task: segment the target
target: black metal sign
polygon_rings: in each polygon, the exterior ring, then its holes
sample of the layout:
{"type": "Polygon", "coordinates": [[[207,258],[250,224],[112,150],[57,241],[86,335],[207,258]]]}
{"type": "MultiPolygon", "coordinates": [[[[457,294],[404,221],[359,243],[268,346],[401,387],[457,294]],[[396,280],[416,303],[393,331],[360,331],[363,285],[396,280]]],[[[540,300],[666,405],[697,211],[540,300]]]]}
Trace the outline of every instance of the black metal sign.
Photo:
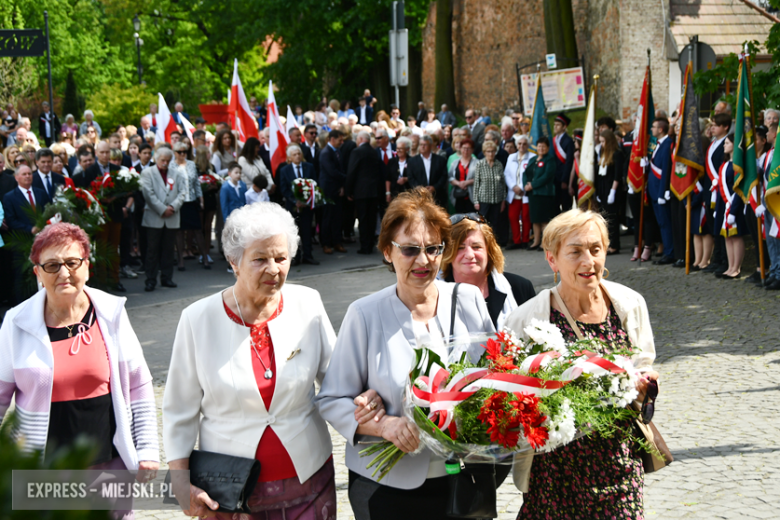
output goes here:
{"type": "Polygon", "coordinates": [[[46,49],[46,41],[43,30],[39,29],[12,29],[10,30],[0,30],[0,57],[25,57],[44,56],[46,49]]]}

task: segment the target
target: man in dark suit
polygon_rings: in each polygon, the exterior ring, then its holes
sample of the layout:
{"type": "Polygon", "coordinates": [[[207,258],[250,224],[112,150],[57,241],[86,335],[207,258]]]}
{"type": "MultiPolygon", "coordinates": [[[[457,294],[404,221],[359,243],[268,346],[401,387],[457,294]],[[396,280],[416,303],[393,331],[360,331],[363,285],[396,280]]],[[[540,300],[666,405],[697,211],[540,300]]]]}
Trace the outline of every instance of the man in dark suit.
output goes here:
{"type": "Polygon", "coordinates": [[[447,188],[448,178],[446,168],[446,160],[437,154],[432,153],[433,145],[431,137],[427,135],[421,136],[418,148],[419,154],[409,159],[408,174],[410,188],[415,188],[421,185],[431,191],[437,203],[445,209],[448,205],[448,195],[447,188]]]}
{"type": "Polygon", "coordinates": [[[672,152],[673,144],[672,140],[668,135],[669,127],[668,118],[657,118],[652,125],[652,134],[658,141],[651,158],[651,170],[648,176],[647,189],[648,197],[652,205],[661,234],[664,250],[664,255],[661,259],[654,262],[654,264],[661,265],[673,264],[675,260],[673,235],[671,217],[671,208],[668,202],[671,198],[670,191],[670,183],[673,166],[672,159],[672,152]]]}
{"type": "MultiPolygon", "coordinates": [[[[3,208],[5,215],[5,221],[10,231],[14,231],[30,235],[36,235],[40,230],[36,226],[30,212],[31,207],[35,212],[42,211],[47,201],[46,192],[39,188],[33,187],[33,174],[30,168],[24,164],[17,168],[14,176],[18,186],[7,193],[3,198],[3,208]]],[[[14,305],[20,303],[30,295],[32,290],[25,281],[23,270],[25,263],[25,255],[17,251],[12,252],[13,290],[14,305]]]]}
{"type": "Polygon", "coordinates": [[[576,184],[572,187],[570,184],[570,177],[572,170],[574,158],[574,143],[571,137],[566,132],[567,128],[571,121],[569,117],[564,114],[559,114],[555,119],[553,127],[554,137],[552,141],[557,166],[556,173],[556,202],[559,212],[565,212],[572,208],[572,196],[570,193],[570,188],[576,191],[576,184]]]}
{"type": "Polygon", "coordinates": [[[719,178],[719,171],[724,159],[724,146],[725,140],[730,131],[732,121],[730,115],[726,113],[719,113],[714,116],[712,130],[713,140],[706,151],[705,167],[707,175],[702,177],[701,182],[704,189],[707,193],[705,206],[706,218],[711,224],[706,227],[712,231],[714,243],[710,264],[702,271],[710,273],[724,272],[728,267],[728,260],[726,252],[725,239],[719,232],[722,226],[722,215],[713,216],[714,206],[711,205],[712,193],[717,193],[719,184],[715,180],[719,178]]]}
{"type": "Polygon", "coordinates": [[[65,186],[65,178],[63,175],[51,172],[54,155],[50,149],[46,148],[42,148],[36,152],[35,160],[38,170],[34,175],[32,185],[37,188],[43,189],[47,197],[47,203],[52,202],[58,185],[65,186]]]}
{"type": "Polygon", "coordinates": [[[320,161],[319,184],[325,197],[331,201],[325,204],[323,210],[323,217],[320,235],[320,240],[325,254],[332,254],[334,250],[345,254],[346,250],[343,246],[342,233],[343,203],[344,187],[346,176],[339,149],[343,141],[343,134],[338,130],[331,130],[329,134],[329,142],[320,154],[320,161]]]}
{"type": "Polygon", "coordinates": [[[259,133],[259,138],[261,145],[259,151],[259,155],[263,162],[269,172],[273,172],[270,157],[270,153],[269,136],[270,130],[267,126],[263,131],[259,133]]]}
{"type": "Polygon", "coordinates": [[[316,175],[319,173],[319,161],[321,149],[316,140],[318,134],[316,125],[312,124],[308,124],[304,127],[303,136],[304,140],[301,144],[304,160],[314,166],[316,175]]]}
{"type": "Polygon", "coordinates": [[[427,110],[423,101],[418,101],[418,111],[416,117],[416,122],[419,127],[423,123],[421,122],[427,121],[427,110]]]}
{"type": "Polygon", "coordinates": [[[313,265],[320,265],[313,257],[312,250],[312,221],[313,213],[312,208],[304,203],[297,201],[293,193],[293,183],[296,178],[303,178],[315,180],[316,174],[312,165],[303,161],[303,154],[299,146],[291,145],[287,150],[287,155],[290,162],[279,169],[277,176],[285,207],[294,217],[298,228],[302,246],[298,251],[293,261],[293,266],[301,263],[313,265]]]}
{"type": "Polygon", "coordinates": [[[45,146],[48,148],[56,141],[61,129],[61,124],[57,116],[51,110],[48,102],[44,101],[42,104],[43,111],[39,118],[39,135],[45,142],[45,146]]]}
{"type": "Polygon", "coordinates": [[[360,245],[359,254],[371,254],[373,250],[377,218],[381,194],[384,190],[385,168],[376,151],[371,146],[369,133],[364,131],[358,134],[357,141],[357,147],[351,155],[345,185],[345,194],[349,200],[354,200],[359,223],[360,245]]]}
{"type": "Polygon", "coordinates": [[[189,114],[183,111],[183,105],[180,101],[175,104],[175,111],[173,115],[174,120],[179,126],[183,128],[184,126],[182,122],[182,117],[187,119],[188,123],[190,119],[189,114]]]}
{"type": "Polygon", "coordinates": [[[468,109],[465,114],[465,118],[467,123],[467,126],[471,134],[473,140],[480,145],[482,145],[484,141],[485,135],[485,126],[483,123],[477,122],[477,115],[473,109],[468,109]]]}
{"type": "MultiPolygon", "coordinates": [[[[342,231],[345,243],[354,243],[356,213],[355,208],[355,203],[345,197],[343,201],[342,231]]],[[[357,147],[356,143],[352,138],[351,130],[348,125],[342,125],[338,128],[344,136],[344,141],[339,151],[342,160],[342,164],[349,165],[351,154],[357,147]]]]}
{"type": "Polygon", "coordinates": [[[357,107],[356,114],[358,118],[358,123],[362,125],[369,125],[373,120],[373,115],[374,111],[372,107],[368,104],[365,97],[359,99],[359,106],[357,107]]]}

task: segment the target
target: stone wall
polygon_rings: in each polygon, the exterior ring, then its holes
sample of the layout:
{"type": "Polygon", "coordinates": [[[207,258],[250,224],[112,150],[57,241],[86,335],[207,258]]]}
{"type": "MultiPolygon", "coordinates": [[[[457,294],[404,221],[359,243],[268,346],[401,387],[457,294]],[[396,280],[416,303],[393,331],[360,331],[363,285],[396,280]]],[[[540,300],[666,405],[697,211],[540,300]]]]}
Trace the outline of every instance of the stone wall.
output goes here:
{"type": "Polygon", "coordinates": [[[598,107],[608,113],[617,116],[621,105],[621,76],[620,63],[621,57],[620,34],[620,8],[616,0],[589,0],[586,15],[586,27],[590,27],[589,36],[583,50],[585,57],[585,71],[588,76],[587,84],[592,85],[593,75],[599,75],[598,88],[598,107]]]}

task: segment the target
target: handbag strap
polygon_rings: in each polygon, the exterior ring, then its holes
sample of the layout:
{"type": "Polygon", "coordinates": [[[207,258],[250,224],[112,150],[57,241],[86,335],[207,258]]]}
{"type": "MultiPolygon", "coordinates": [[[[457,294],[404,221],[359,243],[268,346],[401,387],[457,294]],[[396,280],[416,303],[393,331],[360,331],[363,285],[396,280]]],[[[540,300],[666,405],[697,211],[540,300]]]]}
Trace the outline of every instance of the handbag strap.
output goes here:
{"type": "Polygon", "coordinates": [[[573,318],[558,292],[557,287],[553,287],[551,290],[552,293],[558,306],[563,313],[576,336],[580,340],[585,339],[579,327],[576,322],[573,318]]]}
{"type": "Polygon", "coordinates": [[[461,283],[456,283],[453,289],[452,295],[451,308],[451,316],[449,336],[450,340],[454,334],[454,325],[457,308],[457,299],[458,289],[461,283]]]}

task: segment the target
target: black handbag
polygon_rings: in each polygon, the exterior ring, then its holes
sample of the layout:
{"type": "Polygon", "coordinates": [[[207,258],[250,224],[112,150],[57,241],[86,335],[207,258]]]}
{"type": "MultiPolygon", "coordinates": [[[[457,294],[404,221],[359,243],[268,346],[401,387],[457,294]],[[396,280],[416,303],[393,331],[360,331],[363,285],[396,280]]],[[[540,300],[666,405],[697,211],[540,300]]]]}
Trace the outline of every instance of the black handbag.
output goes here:
{"type": "MultiPolygon", "coordinates": [[[[261,466],[258,460],[205,451],[193,450],[189,459],[190,481],[192,485],[202,489],[214,500],[218,502],[220,506],[217,511],[224,512],[250,513],[248,500],[252,493],[259,477],[261,466]]],[[[166,499],[165,503],[177,503],[175,499],[166,499]]],[[[166,482],[170,484],[170,471],[166,477],[166,482]]]]}
{"type": "MultiPolygon", "coordinates": [[[[498,516],[496,507],[497,499],[495,468],[494,464],[460,464],[460,470],[454,474],[449,474],[449,494],[446,511],[447,516],[461,518],[475,518],[479,519],[494,518],[498,516]]],[[[456,461],[446,461],[449,468],[460,463],[456,461]]]]}

